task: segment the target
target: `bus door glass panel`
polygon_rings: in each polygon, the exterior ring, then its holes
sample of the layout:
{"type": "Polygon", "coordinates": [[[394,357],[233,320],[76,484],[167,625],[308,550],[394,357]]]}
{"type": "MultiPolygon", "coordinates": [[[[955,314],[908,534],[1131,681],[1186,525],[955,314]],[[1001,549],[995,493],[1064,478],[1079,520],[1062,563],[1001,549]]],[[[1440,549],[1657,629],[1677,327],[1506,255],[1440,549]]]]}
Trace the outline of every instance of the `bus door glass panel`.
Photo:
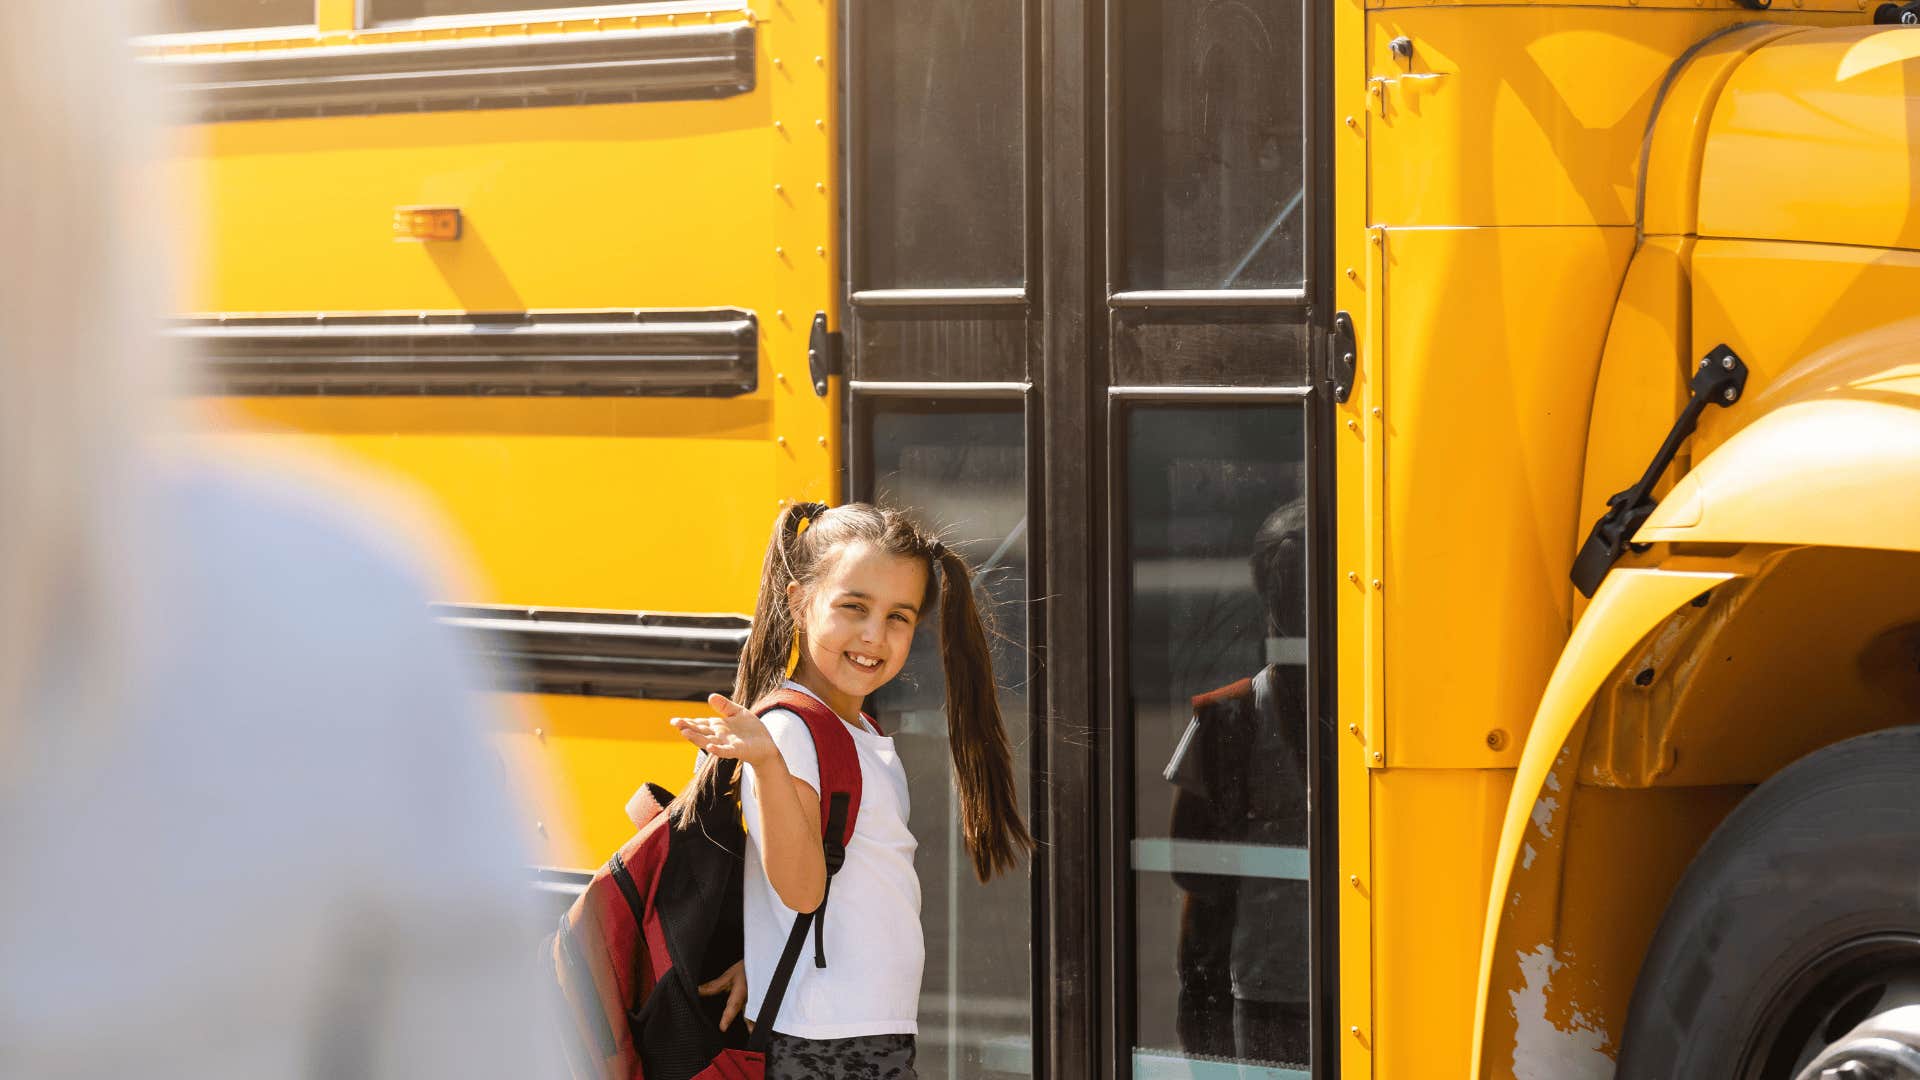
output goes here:
{"type": "Polygon", "coordinates": [[[1127,0],[1111,5],[1118,22],[1119,170],[1114,182],[1124,240],[1119,286],[1137,290],[1203,290],[1296,288],[1303,283],[1307,210],[1304,204],[1305,125],[1303,62],[1304,5],[1298,0],[1127,0]]]}
{"type": "Polygon", "coordinates": [[[314,22],[316,0],[171,0],[161,7],[160,24],[164,32],[175,33],[311,26],[314,22]]]}
{"type": "MultiPolygon", "coordinates": [[[[917,1070],[923,1080],[1031,1076],[1030,881],[1020,869],[982,886],[960,836],[944,708],[945,685],[940,662],[938,618],[923,618],[903,672],[869,700],[869,709],[895,741],[909,778],[910,826],[916,838],[926,956],[920,1009],[917,1070]]],[[[940,403],[916,401],[874,401],[867,414],[873,502],[910,511],[921,521],[939,527],[974,569],[976,604],[988,618],[1001,708],[1013,749],[1017,790],[1028,790],[1027,626],[1025,616],[1027,564],[1025,421],[1022,403],[940,403]]]]}
{"type": "Polygon", "coordinates": [[[1023,6],[1021,0],[916,0],[912,3],[863,1],[851,5],[852,177],[849,194],[853,205],[852,281],[855,292],[874,289],[1015,287],[1025,279],[1024,228],[1023,6]]]}
{"type": "Polygon", "coordinates": [[[1245,405],[1136,405],[1122,413],[1126,606],[1124,723],[1130,726],[1132,759],[1133,1076],[1147,1080],[1164,1077],[1306,1078],[1309,1065],[1309,972],[1307,578],[1304,411],[1298,403],[1245,405]]]}

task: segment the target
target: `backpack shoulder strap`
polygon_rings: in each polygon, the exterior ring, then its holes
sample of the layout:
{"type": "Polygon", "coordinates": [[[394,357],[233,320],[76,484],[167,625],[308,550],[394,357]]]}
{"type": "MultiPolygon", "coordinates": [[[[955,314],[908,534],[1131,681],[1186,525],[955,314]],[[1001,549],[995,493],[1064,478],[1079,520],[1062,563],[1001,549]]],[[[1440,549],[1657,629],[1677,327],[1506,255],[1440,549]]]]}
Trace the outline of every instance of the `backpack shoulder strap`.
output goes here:
{"type": "Polygon", "coordinates": [[[766,991],[748,1048],[764,1053],[768,1047],[778,1013],[810,928],[814,931],[816,967],[826,966],[823,938],[824,917],[834,875],[844,862],[846,846],[853,836],[862,790],[862,779],[857,749],[846,724],[829,708],[808,694],[783,688],[755,705],[754,710],[757,716],[776,709],[788,709],[803,718],[812,737],[819,766],[823,851],[827,871],[826,887],[817,910],[798,915],[766,991]]]}
{"type": "Polygon", "coordinates": [[[808,694],[783,688],[757,703],[753,711],[762,716],[777,708],[794,712],[807,724],[818,758],[823,839],[829,849],[829,872],[837,870],[846,845],[853,836],[862,794],[862,776],[856,746],[846,724],[828,707],[808,694]],[[844,824],[836,836],[830,827],[833,817],[833,795],[845,793],[844,824]]]}

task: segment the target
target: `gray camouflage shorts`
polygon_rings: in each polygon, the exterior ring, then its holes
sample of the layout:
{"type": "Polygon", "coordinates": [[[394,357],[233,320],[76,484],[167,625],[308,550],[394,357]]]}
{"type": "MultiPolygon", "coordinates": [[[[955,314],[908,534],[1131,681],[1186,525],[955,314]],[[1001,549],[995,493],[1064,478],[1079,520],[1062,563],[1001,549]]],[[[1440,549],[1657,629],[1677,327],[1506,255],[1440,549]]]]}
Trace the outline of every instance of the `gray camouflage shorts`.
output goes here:
{"type": "Polygon", "coordinates": [[[774,1032],[766,1058],[766,1080],[917,1080],[915,1065],[916,1050],[914,1036],[904,1034],[877,1035],[827,1040],[816,1040],[793,1037],[774,1032]]]}

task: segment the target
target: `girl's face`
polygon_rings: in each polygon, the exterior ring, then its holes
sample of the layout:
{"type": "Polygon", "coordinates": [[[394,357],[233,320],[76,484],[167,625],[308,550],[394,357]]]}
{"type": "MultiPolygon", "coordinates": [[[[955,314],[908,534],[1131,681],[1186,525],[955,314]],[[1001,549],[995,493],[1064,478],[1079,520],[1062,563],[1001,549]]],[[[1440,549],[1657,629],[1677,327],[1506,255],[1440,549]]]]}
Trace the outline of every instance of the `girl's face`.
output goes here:
{"type": "Polygon", "coordinates": [[[828,704],[847,704],[856,712],[865,698],[897,675],[906,661],[928,583],[926,565],[921,561],[886,553],[864,542],[850,544],[827,556],[828,564],[804,598],[797,583],[788,585],[789,601],[801,605],[796,615],[802,636],[801,659],[794,678],[826,697],[831,690],[849,701],[828,704]]]}

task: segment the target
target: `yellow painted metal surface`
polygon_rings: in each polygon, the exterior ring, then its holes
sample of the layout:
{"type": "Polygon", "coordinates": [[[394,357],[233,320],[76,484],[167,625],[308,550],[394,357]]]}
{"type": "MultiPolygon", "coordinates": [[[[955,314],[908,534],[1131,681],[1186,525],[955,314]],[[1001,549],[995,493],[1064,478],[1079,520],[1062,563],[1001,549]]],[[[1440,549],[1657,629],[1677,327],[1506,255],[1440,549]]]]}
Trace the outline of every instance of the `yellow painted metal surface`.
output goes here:
{"type": "Polygon", "coordinates": [[[1920,315],[1920,253],[1861,247],[1702,239],[1693,260],[1693,355],[1698,358],[1719,343],[1729,344],[1750,368],[1744,400],[1730,408],[1707,410],[1694,441],[1694,458],[1703,459],[1738,431],[1788,397],[1803,397],[1820,388],[1776,383],[1858,382],[1854,397],[1864,397],[1878,378],[1874,370],[1904,364],[1903,343],[1913,331],[1892,325],[1920,315]]]}
{"type": "Polygon", "coordinates": [[[1798,31],[1782,24],[1729,24],[1694,44],[1664,86],[1647,134],[1640,200],[1640,226],[1645,235],[1693,235],[1697,229],[1702,155],[1705,145],[1701,137],[1734,70],[1759,46],[1798,31]]]}
{"type": "MultiPolygon", "coordinates": [[[[558,34],[755,22],[756,89],[724,99],[226,122],[182,129],[167,180],[194,195],[207,267],[181,306],[202,313],[514,312],[531,310],[739,307],[757,315],[761,350],[758,391],[738,398],[260,398],[228,403],[238,421],[217,441],[239,457],[283,447],[338,452],[411,481],[447,516],[479,563],[475,592],[445,600],[538,606],[706,612],[748,612],[768,524],[782,498],[836,498],[840,492],[839,387],[821,399],[807,376],[807,343],[814,311],[833,311],[838,271],[832,4],[794,3],[604,19],[584,18],[355,32],[347,5],[322,5],[318,34],[288,42],[193,44],[186,51],[300,48],[515,34],[558,34]],[[458,240],[395,241],[394,210],[408,205],[458,208],[463,227],[458,240]]],[[[625,836],[624,801],[644,778],[679,786],[691,760],[664,720],[698,705],[542,696],[519,698],[501,752],[540,797],[528,826],[542,864],[591,868],[625,836]]]]}
{"type": "Polygon", "coordinates": [[[1358,382],[1348,401],[1335,407],[1334,464],[1336,483],[1335,698],[1342,729],[1336,733],[1337,854],[1334,863],[1338,886],[1336,1058],[1341,1080],[1367,1080],[1375,1075],[1373,1045],[1378,1033],[1374,1022],[1372,788],[1362,725],[1377,694],[1368,669],[1382,660],[1379,639],[1364,628],[1370,609],[1377,619],[1381,596],[1362,585],[1375,574],[1383,535],[1354,494],[1370,486],[1377,490],[1384,465],[1374,451],[1385,447],[1377,428],[1362,429],[1370,418],[1369,399],[1385,405],[1378,331],[1385,323],[1374,315],[1384,297],[1382,252],[1368,239],[1369,210],[1366,197],[1370,134],[1376,117],[1368,105],[1365,0],[1333,0],[1329,6],[1334,40],[1329,105],[1335,116],[1330,140],[1336,186],[1332,210],[1335,275],[1332,285],[1335,306],[1355,319],[1358,382]]]}
{"type": "Polygon", "coordinates": [[[1571,623],[1567,564],[1572,547],[1593,388],[1617,288],[1634,240],[1630,228],[1387,229],[1387,342],[1386,761],[1389,766],[1480,768],[1512,764],[1571,623]],[[1469,632],[1472,654],[1448,646],[1469,632]],[[1462,572],[1470,564],[1497,572],[1462,572]]]}
{"type": "Polygon", "coordinates": [[[1381,973],[1374,992],[1377,1023],[1383,1035],[1373,1054],[1377,1076],[1403,1078],[1455,1076],[1471,1049],[1472,993],[1479,956],[1476,935],[1451,929],[1472,927],[1481,921],[1493,866],[1498,824],[1506,806],[1511,769],[1411,769],[1395,767],[1373,774],[1375,874],[1372,884],[1376,970],[1381,973]]]}
{"type": "MultiPolygon", "coordinates": [[[[1509,891],[1530,829],[1536,828],[1535,813],[1543,807],[1549,823],[1557,807],[1544,805],[1549,777],[1592,698],[1619,660],[1666,616],[1701,593],[1733,578],[1729,571],[1670,571],[1624,568],[1609,575],[1578,622],[1542,696],[1525,744],[1506,809],[1484,909],[1472,1061],[1473,1078],[1510,1075],[1510,1048],[1488,1042],[1489,992],[1496,968],[1517,960],[1515,941],[1502,935],[1509,908],[1509,891]]],[[[1526,912],[1538,921],[1539,908],[1526,912]]]]}
{"type": "Polygon", "coordinates": [[[1738,66],[1721,95],[1705,145],[1701,169],[1700,226],[1701,235],[1904,248],[1920,248],[1920,216],[1914,215],[1914,179],[1920,172],[1920,135],[1911,121],[1920,99],[1920,41],[1900,27],[1857,27],[1802,32],[1763,47],[1738,66]]]}
{"type": "Polygon", "coordinates": [[[1397,227],[1420,225],[1634,225],[1643,141],[1656,96],[1677,55],[1728,20],[1724,13],[1691,9],[1660,12],[1560,7],[1546,5],[1481,8],[1436,6],[1379,12],[1370,17],[1368,48],[1374,121],[1369,187],[1371,221],[1397,227]],[[1402,36],[1413,43],[1410,61],[1396,60],[1389,45],[1402,36]]]}
{"type": "MultiPolygon", "coordinates": [[[[1586,530],[1607,511],[1607,499],[1637,481],[1655,447],[1660,445],[1686,398],[1685,374],[1689,369],[1690,295],[1687,278],[1692,247],[1690,238],[1649,237],[1635,252],[1613,310],[1601,364],[1596,375],[1585,443],[1584,468],[1574,540],[1583,542],[1586,530]]],[[[1576,616],[1586,601],[1576,592],[1570,596],[1576,616]]],[[[1655,490],[1656,498],[1663,498],[1670,484],[1664,480],[1655,490]]]]}

